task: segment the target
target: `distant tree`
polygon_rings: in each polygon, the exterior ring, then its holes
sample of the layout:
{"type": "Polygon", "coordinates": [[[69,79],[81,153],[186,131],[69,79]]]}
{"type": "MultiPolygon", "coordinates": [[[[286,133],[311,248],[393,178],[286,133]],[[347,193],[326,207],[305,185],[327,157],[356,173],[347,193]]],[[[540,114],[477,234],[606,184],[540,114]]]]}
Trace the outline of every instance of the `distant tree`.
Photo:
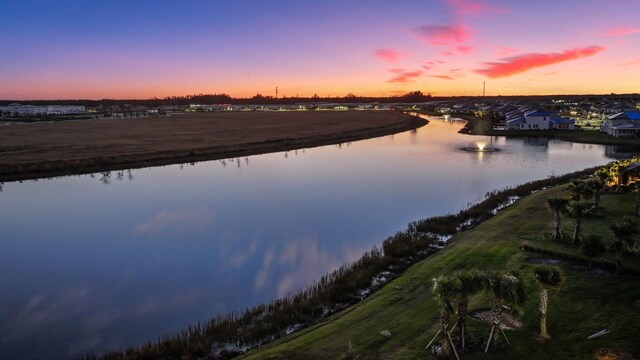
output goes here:
{"type": "Polygon", "coordinates": [[[626,249],[630,249],[634,243],[633,237],[638,233],[637,224],[629,217],[625,217],[621,222],[610,226],[610,228],[614,234],[615,238],[611,245],[611,249],[614,251],[616,260],[616,269],[617,273],[622,273],[622,254],[626,249]]]}
{"type": "Polygon", "coordinates": [[[550,235],[550,240],[555,241],[560,241],[564,239],[564,236],[562,232],[561,219],[561,213],[567,210],[567,207],[569,203],[569,200],[564,198],[554,197],[556,198],[547,198],[547,207],[553,211],[554,215],[554,228],[550,235]]]}
{"type": "Polygon", "coordinates": [[[547,326],[546,322],[547,318],[548,298],[548,289],[557,289],[564,281],[564,277],[560,269],[554,267],[544,266],[539,266],[534,268],[534,277],[541,288],[539,310],[541,315],[540,320],[540,337],[547,339],[550,337],[547,331],[547,326]]]}
{"type": "Polygon", "coordinates": [[[585,255],[589,260],[589,268],[592,269],[592,260],[601,256],[606,252],[606,247],[601,237],[596,235],[588,235],[581,241],[579,250],[581,254],[585,255]]]}

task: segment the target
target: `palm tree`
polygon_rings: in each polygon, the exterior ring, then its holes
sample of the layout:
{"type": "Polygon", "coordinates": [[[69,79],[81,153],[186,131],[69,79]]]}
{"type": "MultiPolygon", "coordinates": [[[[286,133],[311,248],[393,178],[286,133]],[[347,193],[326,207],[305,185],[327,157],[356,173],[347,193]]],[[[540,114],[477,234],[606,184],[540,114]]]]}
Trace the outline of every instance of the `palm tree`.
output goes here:
{"type": "Polygon", "coordinates": [[[622,269],[622,262],[621,260],[623,251],[627,248],[631,247],[634,241],[632,237],[638,233],[637,225],[630,217],[625,217],[621,222],[610,226],[610,229],[614,232],[615,240],[611,244],[611,249],[615,252],[616,264],[616,269],[617,273],[621,273],[622,269]]]}
{"type": "Polygon", "coordinates": [[[592,269],[592,259],[602,256],[606,251],[605,245],[600,236],[594,235],[588,235],[581,241],[579,251],[589,259],[589,269],[592,269]]]}
{"type": "Polygon", "coordinates": [[[588,187],[593,194],[594,201],[593,206],[593,210],[598,210],[600,207],[600,199],[601,191],[604,189],[605,185],[604,181],[599,178],[595,177],[597,178],[590,179],[587,183],[588,187]]]}
{"type": "Polygon", "coordinates": [[[546,324],[548,303],[548,290],[558,288],[564,281],[564,277],[560,269],[555,267],[541,266],[534,267],[534,276],[541,288],[539,309],[541,314],[540,321],[540,337],[544,339],[549,339],[550,337],[548,333],[546,324]]]}
{"type": "Polygon", "coordinates": [[[554,212],[554,229],[550,235],[550,239],[553,241],[558,241],[563,240],[564,236],[562,232],[561,222],[561,218],[560,216],[561,212],[565,211],[569,202],[568,199],[556,197],[554,198],[547,198],[547,207],[554,212]]]}
{"type": "Polygon", "coordinates": [[[582,226],[582,220],[592,206],[590,203],[574,201],[569,204],[569,211],[575,218],[576,223],[575,224],[574,233],[571,240],[571,243],[574,244],[578,243],[582,237],[581,224],[582,226]]]}
{"type": "Polygon", "coordinates": [[[440,328],[439,332],[442,338],[442,343],[441,341],[443,355],[448,356],[453,352],[458,359],[458,356],[448,330],[451,312],[453,312],[453,307],[451,302],[454,296],[455,290],[454,283],[450,277],[444,276],[440,276],[433,279],[433,293],[436,299],[441,304],[440,319],[440,328]]]}
{"type": "Polygon", "coordinates": [[[487,352],[492,340],[496,343],[498,338],[497,331],[501,330],[506,341],[506,336],[502,330],[501,326],[502,318],[503,306],[513,307],[524,303],[525,299],[525,292],[524,285],[520,277],[517,273],[506,273],[490,272],[484,276],[485,288],[492,292],[494,296],[492,308],[492,322],[489,337],[485,349],[485,353],[487,352]]]}
{"type": "Polygon", "coordinates": [[[572,180],[569,185],[567,189],[571,192],[571,196],[572,200],[577,201],[584,199],[590,199],[593,194],[587,185],[586,181],[580,180],[572,180]]]}
{"type": "Polygon", "coordinates": [[[466,324],[466,318],[468,311],[468,297],[483,289],[484,281],[483,283],[482,273],[476,270],[470,270],[468,271],[459,271],[453,274],[454,288],[454,294],[458,301],[457,317],[456,326],[458,327],[460,334],[461,348],[464,352],[466,346],[465,343],[466,334],[468,331],[466,324]]]}

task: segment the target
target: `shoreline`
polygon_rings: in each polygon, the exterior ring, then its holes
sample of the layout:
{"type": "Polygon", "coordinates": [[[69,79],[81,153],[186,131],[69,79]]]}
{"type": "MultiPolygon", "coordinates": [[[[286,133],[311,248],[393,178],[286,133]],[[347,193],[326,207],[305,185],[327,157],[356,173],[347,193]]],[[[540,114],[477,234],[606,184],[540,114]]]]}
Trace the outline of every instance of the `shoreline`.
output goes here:
{"type": "Polygon", "coordinates": [[[234,157],[256,155],[330,145],[379,137],[415,129],[426,125],[429,121],[413,116],[395,112],[386,114],[397,116],[392,122],[376,126],[362,127],[334,133],[317,134],[292,137],[269,138],[243,143],[235,143],[204,147],[181,148],[181,149],[124,154],[108,155],[57,160],[42,160],[26,162],[10,163],[0,161],[0,182],[18,181],[72,175],[169,165],[183,163],[216,160],[234,157]]]}
{"type": "MultiPolygon", "coordinates": [[[[640,139],[629,137],[614,137],[603,134],[596,130],[560,130],[556,129],[544,130],[497,130],[487,129],[488,121],[487,119],[471,115],[456,113],[452,113],[451,116],[457,118],[467,121],[467,125],[459,132],[463,134],[474,136],[501,136],[509,138],[547,138],[576,143],[633,147],[640,147],[640,139]]],[[[423,112],[429,115],[441,116],[443,114],[439,114],[428,112],[423,112]]]]}
{"type": "Polygon", "coordinates": [[[358,259],[326,275],[318,282],[289,296],[248,309],[239,317],[234,318],[233,314],[212,319],[190,329],[186,332],[168,335],[141,347],[130,347],[124,350],[114,350],[97,354],[96,358],[106,360],[161,355],[165,350],[177,354],[199,357],[211,354],[212,348],[218,351],[212,358],[260,358],[287,335],[294,339],[350,311],[374,294],[385,289],[390,282],[403,277],[412,267],[442,250],[441,236],[446,235],[447,241],[452,236],[474,228],[493,218],[516,202],[511,198],[525,198],[540,190],[568,183],[571,179],[589,176],[601,167],[592,167],[559,176],[536,180],[492,191],[485,199],[456,213],[429,217],[410,222],[407,228],[399,231],[382,242],[381,246],[366,252],[358,259]],[[261,329],[260,334],[253,331],[256,327],[261,329]],[[241,339],[232,334],[243,334],[241,339]],[[182,347],[187,342],[191,343],[189,347],[182,347]]]}

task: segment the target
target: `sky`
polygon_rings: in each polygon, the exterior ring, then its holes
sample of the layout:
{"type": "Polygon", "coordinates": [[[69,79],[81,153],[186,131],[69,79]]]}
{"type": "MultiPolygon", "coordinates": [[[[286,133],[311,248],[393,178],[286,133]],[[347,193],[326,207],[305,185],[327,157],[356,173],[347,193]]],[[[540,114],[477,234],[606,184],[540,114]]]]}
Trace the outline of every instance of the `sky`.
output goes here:
{"type": "Polygon", "coordinates": [[[343,96],[350,93],[362,96],[389,96],[417,90],[437,96],[481,95],[484,81],[487,95],[580,94],[640,93],[640,0],[558,0],[554,1],[508,0],[327,0],[323,1],[289,0],[252,1],[238,0],[149,1],[145,0],[69,1],[0,0],[0,99],[139,99],[205,93],[225,93],[235,97],[250,97],[258,94],[274,96],[278,86],[278,96],[343,96]]]}

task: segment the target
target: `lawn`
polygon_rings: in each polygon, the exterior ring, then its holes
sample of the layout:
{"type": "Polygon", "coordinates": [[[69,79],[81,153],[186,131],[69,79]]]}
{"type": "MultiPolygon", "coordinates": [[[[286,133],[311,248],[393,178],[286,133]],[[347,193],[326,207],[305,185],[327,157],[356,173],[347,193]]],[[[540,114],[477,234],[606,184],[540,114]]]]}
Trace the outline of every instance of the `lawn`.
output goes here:
{"type": "MultiPolygon", "coordinates": [[[[521,244],[528,243],[542,248],[559,249],[577,255],[577,247],[551,243],[544,235],[550,230],[552,218],[549,210],[545,208],[546,199],[564,193],[566,185],[538,192],[521,200],[495,217],[470,230],[454,236],[444,250],[414,265],[401,276],[364,301],[333,316],[329,320],[249,352],[244,359],[308,359],[331,358],[388,359],[421,359],[434,357],[424,348],[439,328],[439,307],[431,295],[431,280],[436,276],[450,273],[457,269],[518,270],[524,274],[529,285],[528,298],[519,320],[524,324],[520,329],[506,332],[511,343],[503,351],[487,354],[476,352],[463,354],[463,358],[472,359],[481,358],[504,359],[524,358],[533,359],[592,359],[596,353],[607,352],[636,356],[640,355],[640,277],[636,275],[619,275],[606,271],[596,273],[586,271],[582,263],[566,260],[560,266],[567,280],[562,289],[549,295],[548,328],[553,340],[543,342],[535,335],[539,327],[538,290],[531,274],[532,266],[527,259],[551,257],[521,250],[521,244]],[[588,341],[586,337],[604,328],[611,329],[610,334],[588,341]],[[380,335],[382,330],[390,330],[391,337],[380,335]]],[[[601,200],[605,209],[602,217],[584,219],[584,234],[597,233],[608,241],[612,236],[607,228],[622,215],[632,213],[634,195],[604,194],[601,200]]],[[[489,324],[470,318],[469,326],[474,336],[484,339],[489,324]]],[[[490,306],[490,298],[486,293],[472,298],[470,312],[490,306]]],[[[638,257],[627,256],[623,262],[637,269],[640,264],[638,257]]],[[[563,217],[566,233],[572,229],[573,219],[563,217]]],[[[612,261],[611,254],[607,254],[604,260],[612,261]]]]}

